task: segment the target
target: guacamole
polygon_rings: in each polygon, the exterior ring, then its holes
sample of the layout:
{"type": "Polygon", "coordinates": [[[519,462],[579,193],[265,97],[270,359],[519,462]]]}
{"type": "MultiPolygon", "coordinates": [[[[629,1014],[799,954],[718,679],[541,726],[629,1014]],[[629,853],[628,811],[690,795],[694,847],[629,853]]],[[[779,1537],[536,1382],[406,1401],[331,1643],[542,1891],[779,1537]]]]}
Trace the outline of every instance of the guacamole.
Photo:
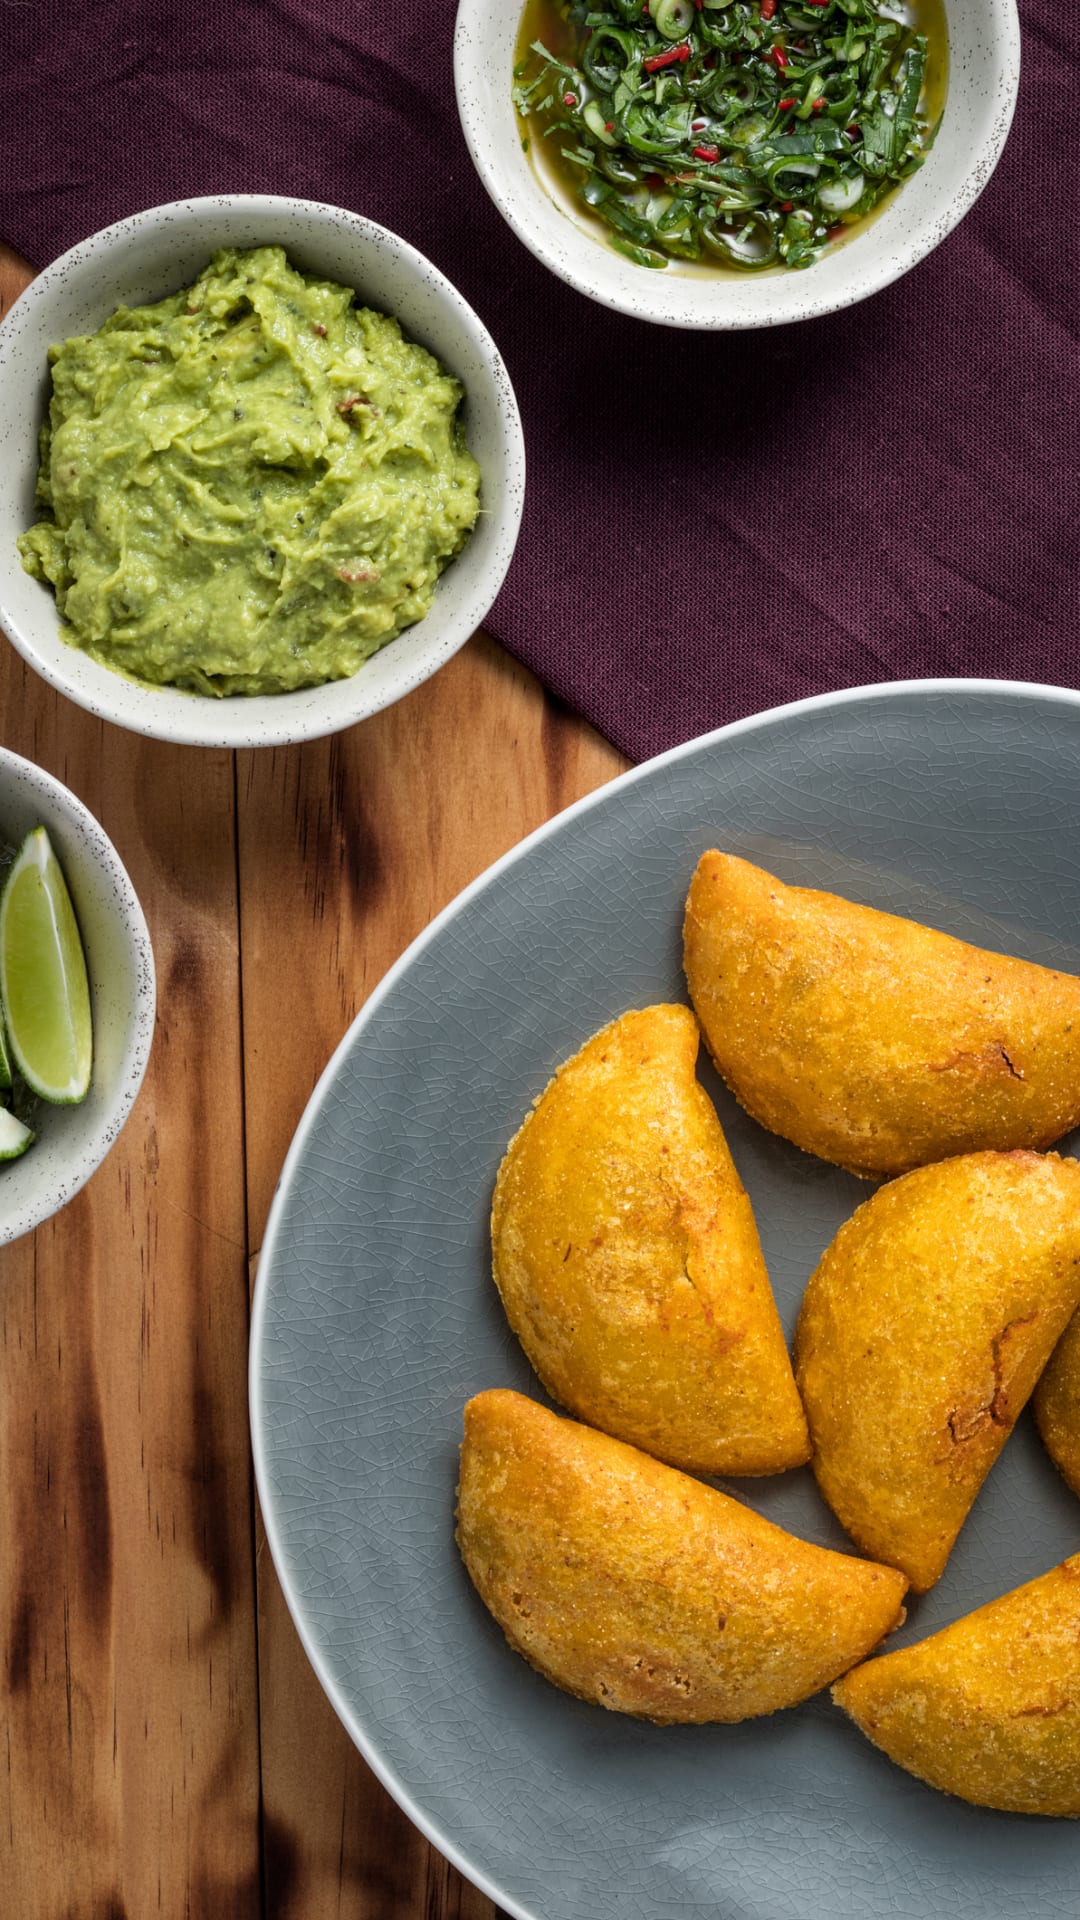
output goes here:
{"type": "Polygon", "coordinates": [[[111,667],[144,681],[214,695],[283,692],[353,674],[371,654],[428,612],[439,574],[466,539],[478,515],[479,468],[467,449],[457,413],[463,390],[425,350],[403,337],[397,320],[355,305],[351,289],[294,270],[280,247],[218,251],[195,285],[152,306],[118,310],[98,332],[51,349],[53,395],[42,437],[37,497],[45,516],[18,542],[25,569],[53,585],[68,640],[111,667]]]}

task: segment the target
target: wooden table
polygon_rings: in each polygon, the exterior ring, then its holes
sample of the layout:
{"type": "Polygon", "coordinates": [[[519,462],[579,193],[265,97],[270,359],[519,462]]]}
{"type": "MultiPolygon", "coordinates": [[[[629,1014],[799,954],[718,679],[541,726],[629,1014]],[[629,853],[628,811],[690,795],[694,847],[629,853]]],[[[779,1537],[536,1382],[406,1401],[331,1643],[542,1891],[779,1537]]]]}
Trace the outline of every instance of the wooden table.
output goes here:
{"type": "MultiPolygon", "coordinates": [[[[169,747],[100,723],[53,692],[0,641],[0,742],[44,766],[77,792],[113,838],[147,913],[156,959],[160,1006],[144,1089],[117,1145],[83,1193],[34,1235],[0,1250],[0,1912],[24,1920],[487,1920],[495,1911],[409,1825],[354,1751],[309,1668],[278,1589],[254,1499],[245,1392],[250,1289],[275,1179],[307,1098],[341,1034],[392,961],[445,903],[510,845],[626,763],[487,639],[478,635],[443,671],[399,705],[339,736],[303,747],[238,753],[169,747]]],[[[0,251],[0,313],[31,275],[0,251]]]]}

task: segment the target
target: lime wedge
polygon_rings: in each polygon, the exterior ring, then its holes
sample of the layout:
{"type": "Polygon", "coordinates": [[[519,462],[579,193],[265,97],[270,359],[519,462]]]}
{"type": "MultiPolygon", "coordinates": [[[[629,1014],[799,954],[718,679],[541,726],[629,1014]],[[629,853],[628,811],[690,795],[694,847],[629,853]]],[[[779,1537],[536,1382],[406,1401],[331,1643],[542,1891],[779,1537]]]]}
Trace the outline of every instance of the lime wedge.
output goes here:
{"type": "Polygon", "coordinates": [[[0,1162],[12,1160],[20,1156],[34,1140],[35,1136],[33,1132],[6,1109],[0,1109],[0,1162]]]}
{"type": "Polygon", "coordinates": [[[12,1073],[10,1055],[2,1006],[0,1004],[0,1090],[10,1089],[12,1085],[12,1073]]]}
{"type": "Polygon", "coordinates": [[[72,1104],[85,1098],[92,1065],[92,1033],[88,979],[77,924],[63,875],[44,827],[37,828],[26,837],[10,869],[0,899],[0,993],[14,1065],[33,1092],[51,1103],[72,1104]]]}

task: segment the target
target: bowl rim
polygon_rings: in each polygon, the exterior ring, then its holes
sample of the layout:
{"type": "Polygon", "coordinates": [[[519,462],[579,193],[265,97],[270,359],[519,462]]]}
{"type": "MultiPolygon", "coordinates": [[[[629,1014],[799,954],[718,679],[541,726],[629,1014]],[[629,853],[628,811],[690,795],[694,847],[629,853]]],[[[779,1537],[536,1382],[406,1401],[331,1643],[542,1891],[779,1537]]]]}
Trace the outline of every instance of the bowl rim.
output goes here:
{"type": "Polygon", "coordinates": [[[7,1244],[36,1229],[62,1211],[103,1163],[127,1122],[142,1085],[151,1052],[156,1014],[156,973],[152,944],[144,911],[123,861],[99,820],[68,786],[42,766],[6,746],[0,746],[0,780],[12,775],[31,796],[41,792],[74,827],[84,843],[88,860],[110,883],[114,897],[114,909],[132,951],[132,971],[137,981],[114,1088],[93,1136],[75,1153],[60,1201],[54,1203],[47,1195],[35,1204],[22,1204],[7,1216],[0,1201],[0,1245],[7,1244]]]}
{"type": "Polygon", "coordinates": [[[790,717],[869,700],[879,702],[914,694],[987,694],[1027,702],[1047,701],[1080,714],[1080,692],[1041,683],[957,676],[893,681],[844,688],[782,704],[736,719],[647,759],[557,813],[497,859],[451,900],[408,946],[378,982],[333,1051],[305,1106],[278,1176],[258,1256],[250,1316],[248,1378],[249,1422],[254,1475],[267,1543],[285,1602],[308,1660],[331,1707],[365,1761],[414,1826],[476,1887],[514,1920],[545,1920],[540,1910],[519,1900],[470,1859],[437,1819],[420,1807],[408,1784],[381,1752],[377,1734],[369,1733],[340,1694],[334,1678],[307,1625],[304,1606],[294,1591],[278,1528],[277,1501],[264,1441],[263,1354],[268,1313],[269,1273],[293,1175],[345,1057],[414,959],[455,915],[494,880],[565,823],[605,803],[611,794],[655,769],[673,764],[706,746],[748,734],[790,717]]]}
{"type": "MultiPolygon", "coordinates": [[[[1010,131],[1018,96],[1021,61],[1021,36],[1017,0],[985,0],[988,26],[995,26],[996,67],[1002,90],[984,138],[969,153],[964,179],[945,210],[920,224],[901,242],[882,254],[877,265],[828,295],[813,297],[812,268],[796,277],[807,294],[798,311],[778,311],[761,298],[761,312],[733,312],[724,304],[698,313],[690,304],[672,314],[672,289],[706,284],[640,269],[641,294],[614,290],[603,273],[591,274],[568,251],[565,257],[551,248],[507,184],[484,106],[484,78],[469,50],[469,37],[494,10],[494,0],[459,0],[454,33],[454,77],[459,119],[472,162],[486,191],[516,236],[547,269],[584,296],[611,310],[648,323],[688,331],[747,331],[821,318],[857,304],[904,276],[943,241],[973,206],[993,174],[1010,131]]],[[[603,263],[614,256],[568,221],[567,230],[589,247],[603,263]]],[[[739,290],[762,292],[772,281],[738,280],[739,290]]],[[[544,196],[544,187],[536,181],[536,193],[544,196]]]]}
{"type": "MultiPolygon", "coordinates": [[[[10,350],[47,315],[49,298],[72,270],[95,262],[112,249],[148,237],[171,219],[193,221],[201,215],[253,220],[271,215],[351,230],[357,237],[391,253],[455,315],[486,368],[508,473],[495,514],[491,557],[462,607],[446,620],[421,661],[403,665],[393,686],[373,696],[364,690],[364,669],[343,679],[275,695],[235,696],[218,702],[174,687],[147,687],[103,665],[90,690],[67,671],[68,661],[43,654],[32,632],[9,607],[4,568],[0,568],[0,629],[31,667],[50,685],[92,714],[138,734],[180,745],[233,748],[291,745],[328,736],[375,714],[412,692],[457,653],[481,626],[502,586],[514,554],[522,519],[526,466],[524,433],[516,397],[503,357],[484,322],[452,281],[408,240],[365,216],[330,203],[277,194],[225,193],[181,199],[147,207],[81,239],[36,275],[0,322],[0,379],[10,350]]],[[[422,632],[423,620],[399,637],[422,632]]],[[[84,669],[89,656],[72,649],[84,669]]]]}

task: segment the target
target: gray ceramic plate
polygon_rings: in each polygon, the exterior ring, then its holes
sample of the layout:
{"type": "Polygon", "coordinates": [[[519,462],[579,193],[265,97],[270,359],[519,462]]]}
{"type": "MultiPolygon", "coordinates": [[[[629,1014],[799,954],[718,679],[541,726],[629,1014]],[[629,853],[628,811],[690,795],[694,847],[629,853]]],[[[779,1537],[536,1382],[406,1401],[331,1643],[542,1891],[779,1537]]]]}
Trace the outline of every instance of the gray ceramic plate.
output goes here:
{"type": "MultiPolygon", "coordinates": [[[[714,843],[767,865],[787,880],[827,888],[1058,968],[1080,973],[1080,697],[1003,683],[937,681],[831,695],[742,722],[646,765],[558,819],[492,870],[433,924],[370,999],[319,1084],[287,1161],[260,1264],[252,1347],[252,1416],[259,1487],[275,1562],[307,1650],[344,1725],[407,1812],[462,1870],[519,1920],[894,1920],[1030,1920],[1077,1913],[1080,1826],[976,1810],[925,1788],[875,1752],[823,1695],[801,1708],[733,1728],[654,1729],[576,1702],[548,1685],[511,1652],[475,1597],[454,1550],[452,1514],[462,1403],[495,1384],[540,1391],[506,1326],[488,1274],[486,1225],[492,1179],[505,1143],[557,1064],[620,1010],[681,995],[680,907],[698,853],[714,843]]],[[[916,1638],[1049,1567],[1080,1544],[1080,1507],[1050,1466],[1025,1415],[982,1493],[937,1590],[914,1605],[901,1639],[916,1638]]],[[[868,1188],[760,1131],[706,1073],[757,1215],[777,1295],[790,1332],[805,1281],[822,1249],[868,1188]]],[[[729,1487],[771,1517],[821,1544],[846,1545],[806,1472],[729,1487]]]]}

